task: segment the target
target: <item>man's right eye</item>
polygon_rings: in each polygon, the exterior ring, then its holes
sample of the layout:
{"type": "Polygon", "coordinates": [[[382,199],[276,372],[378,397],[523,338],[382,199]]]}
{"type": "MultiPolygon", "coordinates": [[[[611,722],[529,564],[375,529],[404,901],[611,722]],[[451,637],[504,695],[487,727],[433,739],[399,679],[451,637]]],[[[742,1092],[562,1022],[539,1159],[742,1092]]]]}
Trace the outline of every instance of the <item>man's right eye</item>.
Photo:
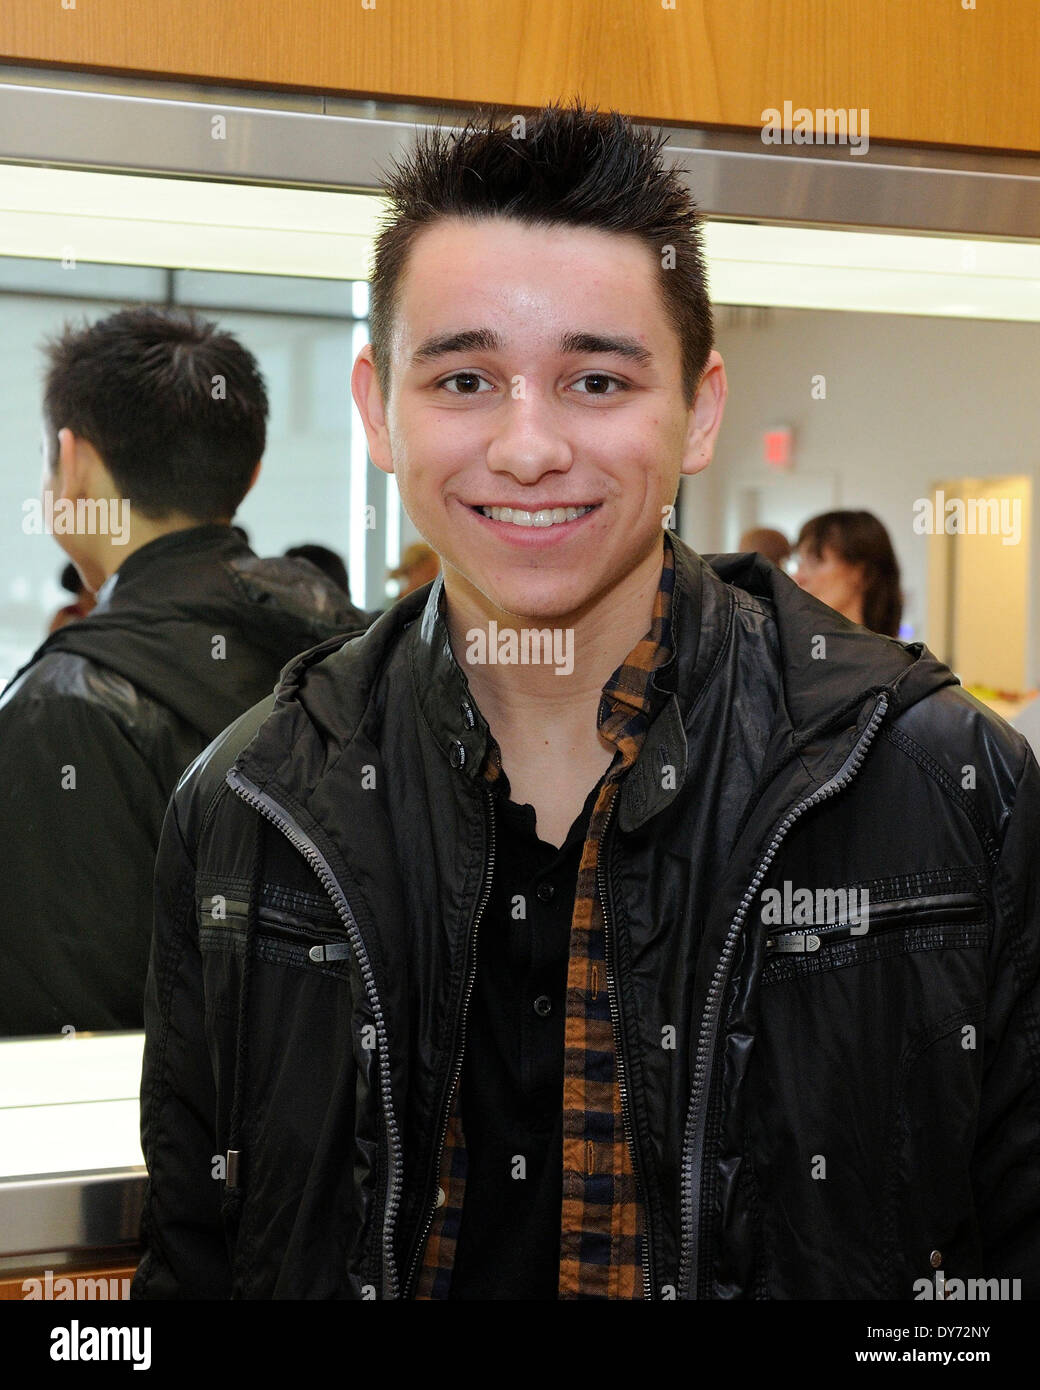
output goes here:
{"type": "MultiPolygon", "coordinates": [[[[486,380],[474,372],[459,372],[438,383],[438,387],[445,387],[450,382],[479,383],[486,380]]],[[[484,394],[477,389],[471,389],[467,388],[450,392],[452,394],[484,394]]],[[[492,389],[490,383],[485,383],[492,389]]]]}

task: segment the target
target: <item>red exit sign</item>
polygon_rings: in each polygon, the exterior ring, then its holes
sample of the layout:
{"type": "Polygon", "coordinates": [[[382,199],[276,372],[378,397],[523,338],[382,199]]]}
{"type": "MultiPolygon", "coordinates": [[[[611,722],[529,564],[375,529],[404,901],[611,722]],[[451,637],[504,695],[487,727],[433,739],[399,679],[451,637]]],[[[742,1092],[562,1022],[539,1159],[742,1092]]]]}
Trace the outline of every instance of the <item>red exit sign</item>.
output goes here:
{"type": "Polygon", "coordinates": [[[765,431],[763,436],[764,460],[767,466],[780,470],[790,469],[793,464],[793,431],[791,427],[783,426],[765,431]]]}

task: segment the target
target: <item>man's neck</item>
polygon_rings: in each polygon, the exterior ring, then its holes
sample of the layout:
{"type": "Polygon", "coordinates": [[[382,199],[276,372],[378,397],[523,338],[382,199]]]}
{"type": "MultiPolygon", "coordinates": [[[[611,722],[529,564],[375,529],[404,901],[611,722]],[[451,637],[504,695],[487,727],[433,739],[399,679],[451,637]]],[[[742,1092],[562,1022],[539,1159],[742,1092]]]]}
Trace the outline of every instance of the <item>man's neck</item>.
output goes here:
{"type": "Polygon", "coordinates": [[[593,728],[602,687],[651,627],[655,597],[660,586],[664,540],[621,582],[576,613],[526,620],[498,609],[455,571],[445,566],[446,621],[453,654],[467,676],[474,698],[492,729],[498,732],[554,728],[561,732],[586,728],[591,716],[593,728]],[[522,664],[510,659],[507,635],[515,631],[521,653],[520,635],[524,629],[543,630],[552,629],[568,653],[567,671],[555,662],[522,664]],[[485,641],[471,641],[471,633],[487,633],[485,641]]]}

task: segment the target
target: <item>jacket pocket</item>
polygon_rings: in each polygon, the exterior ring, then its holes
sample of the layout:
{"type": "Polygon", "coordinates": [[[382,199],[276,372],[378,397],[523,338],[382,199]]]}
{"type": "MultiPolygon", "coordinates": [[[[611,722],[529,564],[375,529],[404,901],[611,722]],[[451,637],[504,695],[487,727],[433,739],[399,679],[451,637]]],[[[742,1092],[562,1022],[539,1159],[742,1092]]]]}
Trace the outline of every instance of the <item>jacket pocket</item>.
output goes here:
{"type": "MultiPolygon", "coordinates": [[[[215,1085],[215,1151],[238,1153],[236,1182],[222,1192],[221,1220],[232,1276],[232,1298],[335,1297],[356,1258],[361,1197],[353,1191],[375,1145],[376,1103],[371,1096],[375,1052],[365,1039],[369,1019],[358,965],[347,940],[319,903],[284,893],[264,893],[251,935],[244,887],[235,896],[195,897],[206,1003],[204,1025],[215,1085]],[[314,1194],[313,1171],[328,1175],[324,1196],[314,1194]]],[[[366,1173],[363,1194],[369,1202],[373,1191],[366,1173]]]]}
{"type": "MultiPolygon", "coordinates": [[[[338,976],[348,973],[352,950],[342,931],[304,916],[261,904],[258,915],[255,949],[257,955],[273,964],[288,965],[338,976]]],[[[229,898],[216,901],[208,894],[199,903],[199,942],[201,951],[229,951],[238,956],[244,956],[248,918],[248,903],[229,898]]]]}
{"type": "Polygon", "coordinates": [[[960,890],[869,902],[865,912],[835,922],[767,928],[763,984],[820,971],[825,971],[907,952],[986,945],[990,932],[985,901],[977,891],[960,890]]]}

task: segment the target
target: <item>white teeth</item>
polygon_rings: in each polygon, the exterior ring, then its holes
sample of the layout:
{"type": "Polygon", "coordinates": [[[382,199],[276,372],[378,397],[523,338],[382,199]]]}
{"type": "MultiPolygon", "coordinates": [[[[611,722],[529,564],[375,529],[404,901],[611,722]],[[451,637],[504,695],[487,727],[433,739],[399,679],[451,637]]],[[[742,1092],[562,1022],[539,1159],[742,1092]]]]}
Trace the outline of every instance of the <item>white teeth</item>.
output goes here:
{"type": "Polygon", "coordinates": [[[483,514],[493,520],[528,527],[546,527],[574,520],[593,509],[591,505],[581,507],[561,507],[539,510],[533,513],[525,510],[505,507],[480,507],[483,514]]]}

